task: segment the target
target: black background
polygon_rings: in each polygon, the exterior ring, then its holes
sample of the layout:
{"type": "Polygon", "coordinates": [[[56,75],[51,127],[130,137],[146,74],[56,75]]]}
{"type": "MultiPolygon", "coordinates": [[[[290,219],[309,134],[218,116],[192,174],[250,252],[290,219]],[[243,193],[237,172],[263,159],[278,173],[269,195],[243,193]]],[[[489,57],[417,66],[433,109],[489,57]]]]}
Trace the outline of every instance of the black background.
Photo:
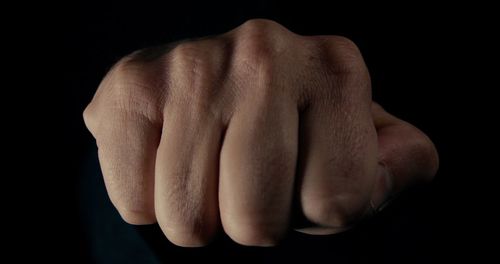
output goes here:
{"type": "Polygon", "coordinates": [[[225,237],[220,237],[213,245],[203,249],[184,249],[173,247],[162,235],[157,227],[134,228],[121,222],[114,222],[122,228],[141,235],[160,261],[221,259],[236,262],[257,260],[281,262],[292,260],[339,263],[431,263],[466,257],[471,251],[469,235],[472,228],[465,215],[471,215],[474,207],[463,186],[469,185],[470,176],[478,173],[463,165],[472,163],[470,147],[475,144],[466,129],[473,124],[487,123],[469,109],[482,107],[474,98],[474,94],[479,93],[486,87],[470,77],[477,68],[470,65],[480,51],[477,47],[483,36],[485,28],[472,23],[480,13],[468,6],[407,5],[371,6],[361,3],[348,6],[335,3],[256,1],[249,2],[231,1],[216,2],[194,1],[152,3],[120,1],[95,2],[84,1],[54,7],[54,20],[48,24],[54,29],[56,41],[49,44],[57,50],[55,71],[59,77],[53,91],[58,95],[54,108],[58,124],[64,124],[56,139],[63,144],[50,159],[55,171],[43,183],[49,187],[44,193],[49,197],[50,209],[33,207],[46,219],[40,220],[45,231],[38,248],[52,259],[74,262],[95,263],[102,256],[107,263],[121,263],[125,260],[132,262],[141,258],[137,256],[127,257],[131,249],[122,241],[99,240],[88,217],[99,217],[96,201],[109,208],[109,201],[96,199],[105,188],[97,178],[89,179],[95,162],[95,143],[84,127],[81,113],[92,97],[98,84],[109,68],[121,57],[137,49],[187,38],[223,33],[251,18],[270,18],[299,34],[334,34],[349,37],[360,47],[371,74],[374,98],[390,112],[414,124],[428,134],[435,143],[440,154],[441,166],[435,181],[429,186],[411,192],[372,220],[362,224],[358,228],[339,235],[323,237],[312,237],[291,233],[280,247],[269,249],[246,248],[238,246],[225,237]],[[44,239],[56,235],[56,240],[44,239]]]}

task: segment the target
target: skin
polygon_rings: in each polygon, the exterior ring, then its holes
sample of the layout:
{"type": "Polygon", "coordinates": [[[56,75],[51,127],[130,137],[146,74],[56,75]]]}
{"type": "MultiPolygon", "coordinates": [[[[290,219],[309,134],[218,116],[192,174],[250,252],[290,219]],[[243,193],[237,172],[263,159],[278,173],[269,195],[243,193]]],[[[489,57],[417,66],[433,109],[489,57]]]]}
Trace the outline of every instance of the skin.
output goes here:
{"type": "Polygon", "coordinates": [[[92,101],[84,111],[84,121],[97,142],[100,162],[109,197],[125,221],[135,225],[158,223],[169,240],[180,246],[204,246],[222,229],[238,244],[264,246],[276,245],[291,227],[293,201],[297,201],[297,207],[313,226],[298,230],[311,234],[331,234],[347,229],[363,218],[370,215],[388,198],[417,183],[431,180],[438,168],[438,156],[434,146],[427,136],[413,126],[391,115],[372,100],[369,73],[355,44],[346,38],[337,36],[299,36],[270,20],[251,20],[223,35],[138,51],[124,58],[113,67],[101,83],[92,101]]]}

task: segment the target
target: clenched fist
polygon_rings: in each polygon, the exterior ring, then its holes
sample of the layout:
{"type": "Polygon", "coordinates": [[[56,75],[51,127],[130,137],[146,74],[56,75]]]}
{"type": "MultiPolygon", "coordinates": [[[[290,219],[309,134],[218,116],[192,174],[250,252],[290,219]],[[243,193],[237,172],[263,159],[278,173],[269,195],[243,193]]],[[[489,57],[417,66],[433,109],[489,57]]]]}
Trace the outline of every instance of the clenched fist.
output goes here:
{"type": "Polygon", "coordinates": [[[138,51],[124,58],[113,67],[104,79],[84,113],[85,123],[97,141],[100,162],[109,196],[122,217],[130,224],[150,224],[157,221],[170,242],[184,246],[204,246],[222,228],[234,241],[246,245],[274,245],[291,227],[292,201],[297,201],[297,206],[306,219],[317,226],[301,230],[313,234],[333,233],[348,228],[380,206],[390,196],[417,182],[432,179],[438,167],[438,157],[432,142],[415,127],[389,114],[372,101],[369,75],[358,48],[346,38],[335,36],[299,36],[274,22],[266,20],[250,20],[234,30],[218,36],[138,51]]]}

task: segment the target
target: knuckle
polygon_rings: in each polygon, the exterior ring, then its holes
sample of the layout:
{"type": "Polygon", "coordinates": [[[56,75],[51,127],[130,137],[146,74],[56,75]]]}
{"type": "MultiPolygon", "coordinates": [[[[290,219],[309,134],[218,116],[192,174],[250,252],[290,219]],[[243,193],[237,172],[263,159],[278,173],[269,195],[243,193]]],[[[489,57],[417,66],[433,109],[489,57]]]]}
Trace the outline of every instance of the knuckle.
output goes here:
{"type": "Polygon", "coordinates": [[[216,83],[219,78],[220,72],[218,62],[212,58],[210,54],[207,54],[207,50],[215,50],[212,45],[199,42],[188,42],[178,45],[172,52],[171,57],[172,69],[170,73],[173,81],[173,85],[171,90],[171,94],[175,101],[175,103],[197,109],[198,111],[205,112],[214,100],[214,96],[219,85],[216,83]]]}
{"type": "Polygon", "coordinates": [[[266,34],[284,30],[285,28],[278,23],[274,21],[267,19],[250,19],[248,20],[238,27],[238,30],[240,30],[246,33],[253,33],[259,35],[264,35],[266,34]]]}
{"type": "Polygon", "coordinates": [[[335,44],[335,47],[338,49],[342,50],[343,52],[347,52],[355,54],[359,54],[359,50],[355,42],[348,38],[343,36],[340,36],[336,35],[338,36],[333,36],[331,37],[335,44]]]}
{"type": "Polygon", "coordinates": [[[158,123],[161,118],[160,110],[162,94],[147,76],[152,69],[139,62],[132,62],[126,57],[115,64],[101,82],[94,98],[84,112],[84,119],[86,124],[96,133],[102,121],[115,120],[116,115],[119,113],[138,115],[146,118],[151,122],[158,123]]]}
{"type": "Polygon", "coordinates": [[[238,62],[236,67],[238,68],[236,75],[239,75],[239,79],[247,83],[252,83],[252,86],[246,86],[249,90],[245,92],[256,93],[260,96],[268,97],[268,93],[272,91],[273,85],[272,86],[273,76],[276,71],[275,66],[275,62],[273,62],[274,52],[271,46],[272,44],[261,41],[252,40],[246,42],[243,47],[240,48],[235,58],[238,62]]]}
{"type": "Polygon", "coordinates": [[[199,45],[195,42],[182,42],[174,48],[171,52],[171,58],[175,63],[179,64],[175,66],[179,66],[185,68],[189,68],[193,64],[196,62],[200,55],[200,51],[199,45]]]}
{"type": "Polygon", "coordinates": [[[326,53],[326,56],[322,56],[327,59],[330,67],[333,73],[339,75],[349,75],[354,74],[358,75],[366,71],[366,68],[363,61],[361,53],[359,49],[355,43],[351,40],[345,37],[341,36],[331,36],[327,37],[319,37],[320,43],[323,47],[322,51],[326,53]],[[325,45],[325,42],[329,44],[325,45]]]}
{"type": "Polygon", "coordinates": [[[238,50],[239,59],[250,64],[249,66],[255,66],[251,68],[258,68],[258,66],[262,66],[269,65],[283,46],[283,27],[273,21],[260,19],[253,19],[246,22],[238,28],[237,40],[236,47],[238,50]]]}
{"type": "Polygon", "coordinates": [[[109,76],[104,79],[103,84],[108,90],[108,98],[113,99],[117,105],[114,105],[118,108],[130,109],[136,107],[142,107],[146,101],[150,100],[154,96],[152,88],[145,77],[144,74],[148,69],[138,62],[128,62],[120,62],[110,71],[109,76]]]}
{"type": "Polygon", "coordinates": [[[263,97],[268,98],[272,96],[268,93],[283,90],[281,86],[276,83],[276,75],[280,70],[283,63],[290,62],[290,50],[296,46],[298,39],[295,35],[279,24],[273,21],[264,19],[252,19],[247,21],[236,29],[233,40],[234,55],[233,59],[235,62],[236,74],[239,79],[253,84],[245,87],[251,90],[244,92],[257,93],[257,97],[263,97]]]}
{"type": "Polygon", "coordinates": [[[96,117],[92,107],[92,104],[90,104],[84,109],[83,114],[83,119],[86,126],[90,132],[91,132],[94,136],[96,127],[95,120],[96,117]]]}
{"type": "Polygon", "coordinates": [[[371,96],[370,76],[358,48],[352,41],[347,38],[339,36],[314,36],[306,38],[309,43],[312,47],[311,52],[311,57],[318,58],[313,61],[314,76],[318,84],[305,89],[306,93],[306,98],[311,97],[324,101],[330,101],[334,99],[344,104],[348,104],[357,105],[360,99],[368,100],[371,96]]]}

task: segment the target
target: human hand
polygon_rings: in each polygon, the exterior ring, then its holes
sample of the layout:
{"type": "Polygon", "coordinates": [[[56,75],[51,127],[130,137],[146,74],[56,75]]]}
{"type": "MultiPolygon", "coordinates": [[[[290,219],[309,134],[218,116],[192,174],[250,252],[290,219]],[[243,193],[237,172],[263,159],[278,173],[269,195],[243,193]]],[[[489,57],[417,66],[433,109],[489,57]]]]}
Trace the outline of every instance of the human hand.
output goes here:
{"type": "Polygon", "coordinates": [[[335,36],[299,36],[269,20],[251,20],[236,29],[218,36],[139,51],[124,58],[113,67],[101,83],[93,99],[84,112],[85,123],[95,138],[99,149],[99,158],[109,197],[125,221],[132,224],[149,224],[157,222],[170,241],[180,246],[203,246],[222,228],[235,241],[242,245],[275,245],[290,227],[292,200],[296,197],[304,217],[317,226],[300,230],[312,234],[335,233],[351,226],[383,203],[388,197],[416,183],[432,179],[438,167],[438,156],[432,142],[415,127],[389,114],[372,101],[369,75],[358,48],[346,38],[335,36]]]}

